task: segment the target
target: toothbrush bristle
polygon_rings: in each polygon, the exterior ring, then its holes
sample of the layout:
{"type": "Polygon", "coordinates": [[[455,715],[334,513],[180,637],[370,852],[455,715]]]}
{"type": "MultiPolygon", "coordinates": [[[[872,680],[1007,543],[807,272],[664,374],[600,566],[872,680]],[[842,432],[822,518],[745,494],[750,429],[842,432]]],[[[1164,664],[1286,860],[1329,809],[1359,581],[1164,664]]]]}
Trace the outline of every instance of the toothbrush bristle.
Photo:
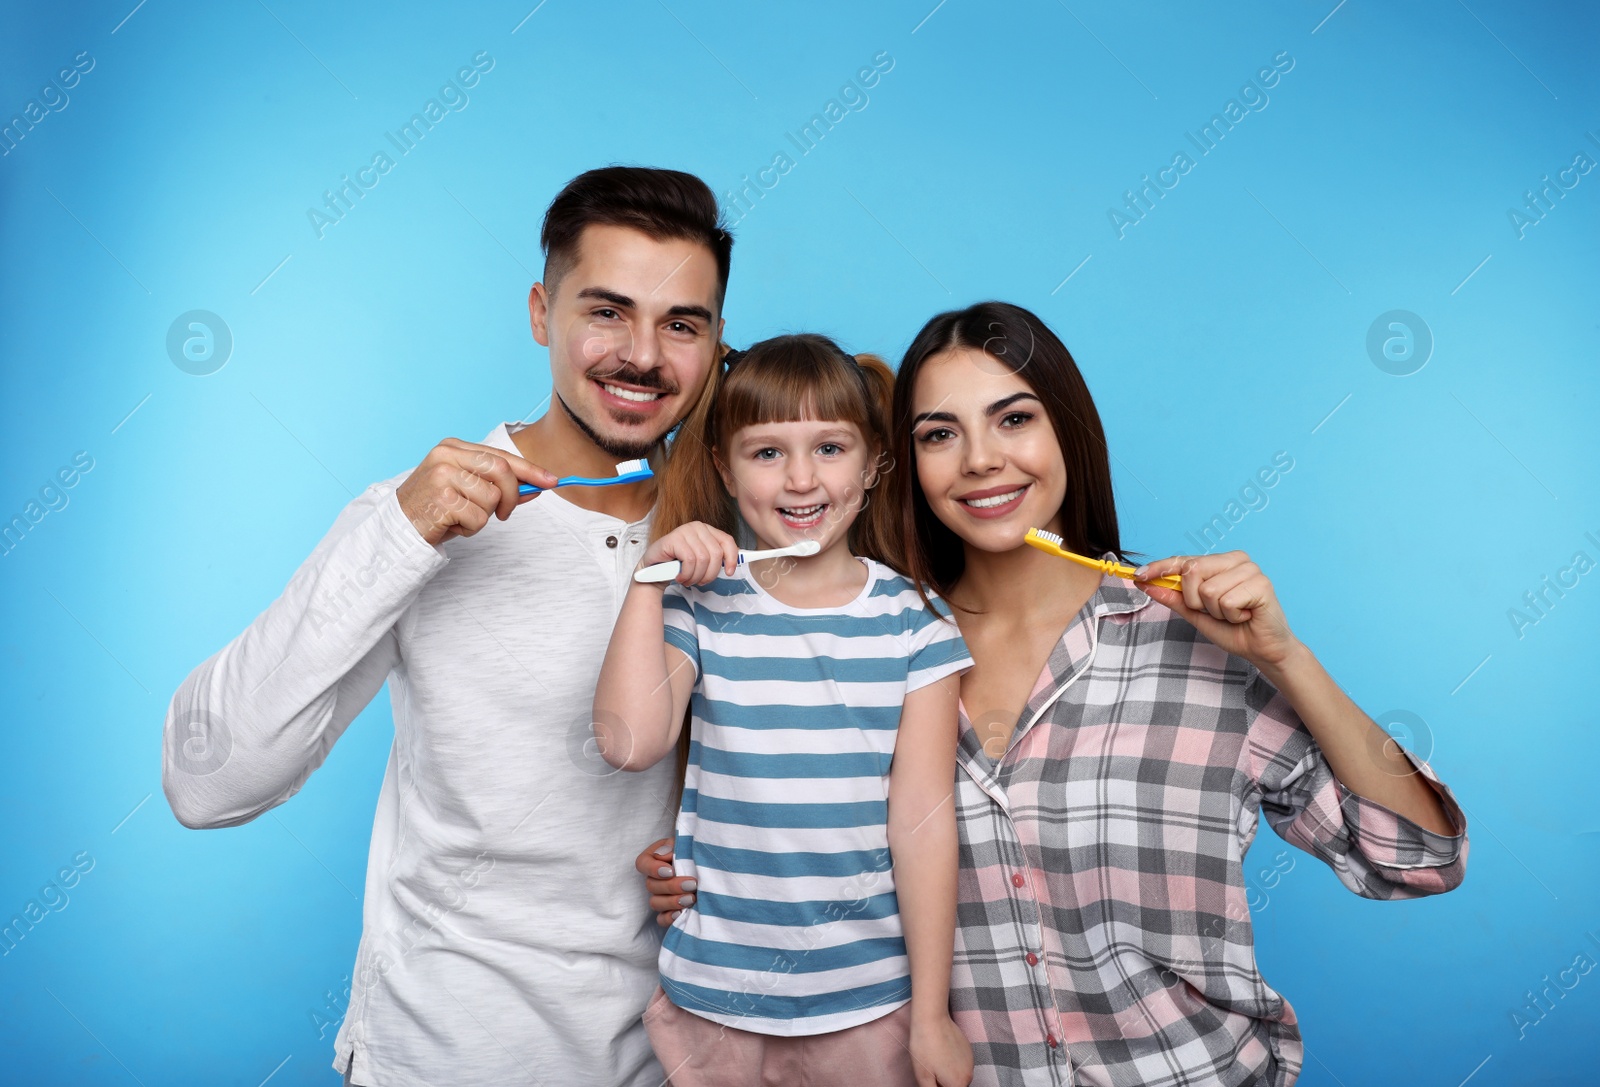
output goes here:
{"type": "Polygon", "coordinates": [[[1058,547],[1063,547],[1063,539],[1059,534],[1035,528],[1030,530],[1035,536],[1058,547]]]}
{"type": "Polygon", "coordinates": [[[616,463],[616,474],[620,476],[636,472],[644,471],[649,472],[648,462],[643,458],[616,463]]]}
{"type": "Polygon", "coordinates": [[[816,554],[820,551],[820,542],[816,540],[805,540],[795,545],[795,554],[798,556],[808,556],[816,554]]]}

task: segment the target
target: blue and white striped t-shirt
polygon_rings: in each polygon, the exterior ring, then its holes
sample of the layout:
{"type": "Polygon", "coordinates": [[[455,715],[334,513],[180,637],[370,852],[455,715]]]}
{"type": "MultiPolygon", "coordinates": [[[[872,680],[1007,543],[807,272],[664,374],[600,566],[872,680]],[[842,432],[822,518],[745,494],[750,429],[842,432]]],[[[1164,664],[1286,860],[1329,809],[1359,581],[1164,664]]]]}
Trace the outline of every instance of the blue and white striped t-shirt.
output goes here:
{"type": "Polygon", "coordinates": [[[910,999],[910,974],[894,889],[886,826],[889,771],[905,694],[973,664],[945,603],[932,595],[937,614],[924,605],[911,581],[874,560],[863,558],[869,577],[857,599],[837,607],[794,609],[767,594],[747,565],[700,587],[669,586],[664,595],[665,640],[688,655],[695,669],[689,761],[675,844],[675,874],[698,880],[696,906],[681,911],[665,936],[660,960],[661,984],[672,1003],[708,1019],[760,1034],[802,1036],[842,1030],[886,1015],[910,999]]]}

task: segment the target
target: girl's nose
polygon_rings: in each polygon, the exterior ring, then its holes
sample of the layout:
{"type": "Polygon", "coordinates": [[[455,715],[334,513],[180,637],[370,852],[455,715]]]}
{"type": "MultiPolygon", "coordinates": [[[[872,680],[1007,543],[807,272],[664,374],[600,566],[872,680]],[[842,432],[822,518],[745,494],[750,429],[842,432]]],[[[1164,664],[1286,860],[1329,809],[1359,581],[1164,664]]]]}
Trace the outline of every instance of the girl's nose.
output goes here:
{"type": "Polygon", "coordinates": [[[815,474],[814,467],[808,458],[797,457],[790,460],[788,475],[789,488],[796,493],[805,493],[815,488],[815,474]]]}

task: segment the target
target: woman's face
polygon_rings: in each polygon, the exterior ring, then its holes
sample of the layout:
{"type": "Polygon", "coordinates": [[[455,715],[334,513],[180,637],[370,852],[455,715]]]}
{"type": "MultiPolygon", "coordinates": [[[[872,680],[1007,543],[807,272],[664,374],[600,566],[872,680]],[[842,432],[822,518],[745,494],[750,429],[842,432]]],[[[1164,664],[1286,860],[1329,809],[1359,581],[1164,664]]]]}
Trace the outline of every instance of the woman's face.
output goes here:
{"type": "Polygon", "coordinates": [[[1029,527],[1060,532],[1059,514],[1067,488],[1066,468],[1059,442],[1043,406],[1029,383],[995,358],[976,349],[961,346],[928,358],[917,374],[913,388],[912,441],[918,481],[934,515],[969,546],[999,553],[1021,547],[1029,527]]]}

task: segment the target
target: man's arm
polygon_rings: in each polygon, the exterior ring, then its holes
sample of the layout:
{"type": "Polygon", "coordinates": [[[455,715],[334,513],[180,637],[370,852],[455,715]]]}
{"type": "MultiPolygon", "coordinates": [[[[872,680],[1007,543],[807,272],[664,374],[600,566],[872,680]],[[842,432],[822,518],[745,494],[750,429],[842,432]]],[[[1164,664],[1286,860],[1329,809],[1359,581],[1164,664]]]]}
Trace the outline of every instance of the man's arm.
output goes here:
{"type": "Polygon", "coordinates": [[[177,819],[190,828],[227,827],[247,822],[292,796],[323,761],[345,728],[371,700],[399,659],[393,626],[429,579],[449,561],[440,549],[430,545],[403,513],[395,497],[395,481],[374,484],[346,506],[327,534],[293,576],[282,594],[237,637],[192,672],[174,694],[165,720],[162,786],[177,819]]]}
{"type": "Polygon", "coordinates": [[[426,583],[449,561],[440,547],[448,537],[476,535],[493,516],[503,520],[538,494],[519,494],[521,482],[548,489],[558,482],[553,474],[516,454],[494,447],[445,437],[413,471],[370,487],[348,505],[281,595],[246,630],[192,673],[175,693],[166,718],[163,749],[163,789],[180,823],[198,829],[244,824],[294,794],[325,758],[347,725],[370,701],[398,661],[398,642],[392,628],[426,583]]]}

